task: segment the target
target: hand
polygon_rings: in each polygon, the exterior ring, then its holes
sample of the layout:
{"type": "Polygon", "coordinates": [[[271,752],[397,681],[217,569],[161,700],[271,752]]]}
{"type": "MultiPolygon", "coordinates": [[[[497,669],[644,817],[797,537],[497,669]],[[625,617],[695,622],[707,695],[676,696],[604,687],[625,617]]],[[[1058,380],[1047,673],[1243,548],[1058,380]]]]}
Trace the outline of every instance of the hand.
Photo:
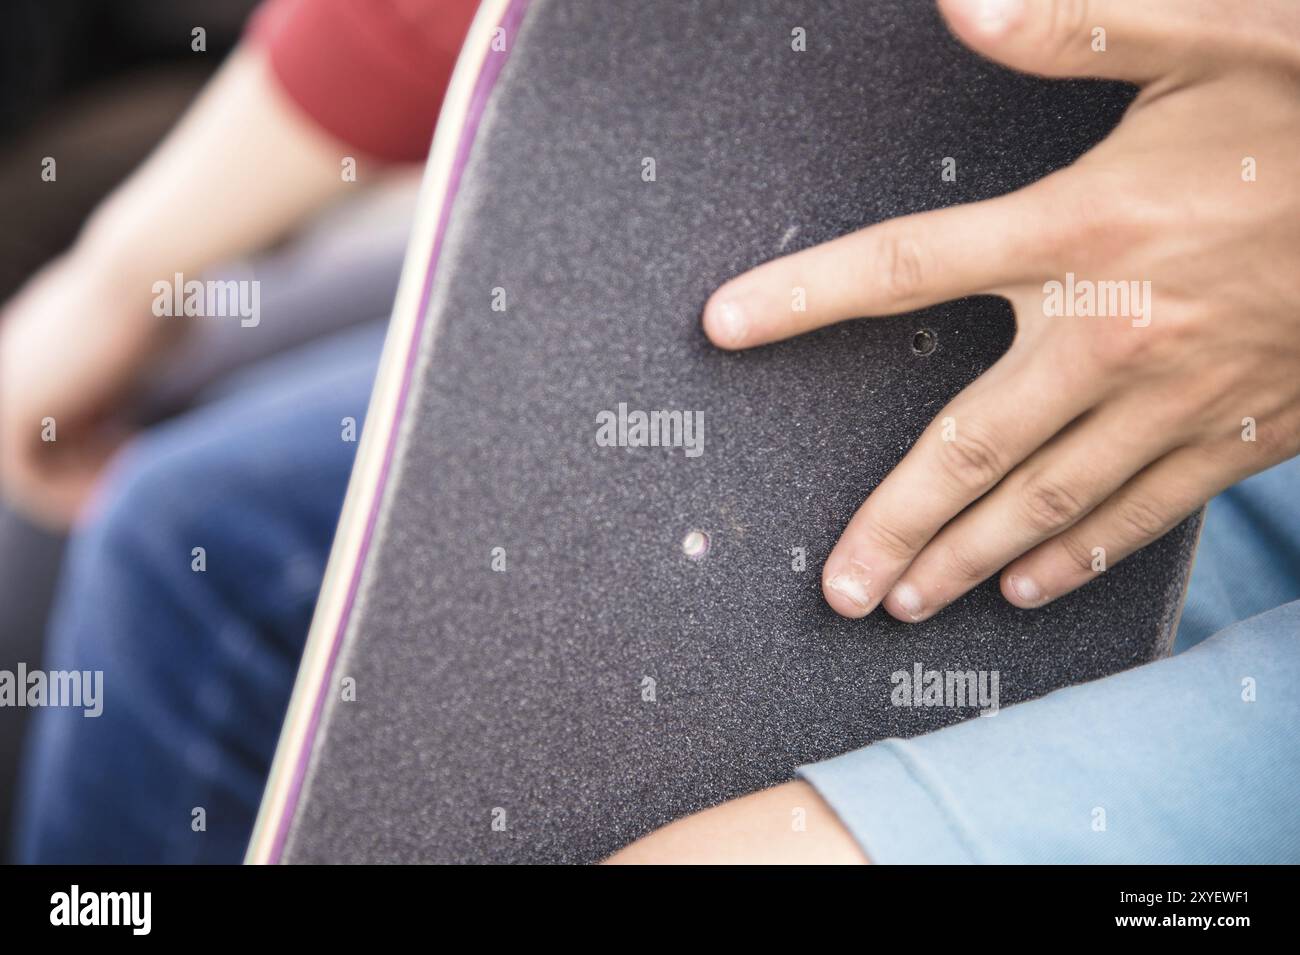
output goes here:
{"type": "Polygon", "coordinates": [[[149,312],[150,290],[145,286],[133,295],[119,289],[99,270],[74,257],[56,261],[37,274],[0,313],[0,489],[17,508],[39,522],[59,529],[68,526],[80,510],[102,469],[126,433],[118,412],[139,372],[165,343],[166,326],[149,312]]]}
{"type": "Polygon", "coordinates": [[[1139,83],[1140,94],[1114,133],[1076,163],[1025,189],[997,199],[893,220],[766,264],[727,283],[708,301],[703,320],[707,336],[723,349],[751,348],[857,316],[899,314],[970,294],[1006,296],[1017,316],[1017,334],[1007,354],[939,413],[901,463],[860,507],[825,563],[822,588],[830,605],[843,616],[864,617],[880,603],[902,621],[922,621],[1001,569],[1003,595],[1017,607],[1037,607],[1073,590],[1169,530],[1219,491],[1300,451],[1300,5],[1293,0],[984,0],[941,0],[941,8],[956,36],[978,51],[1016,69],[1052,76],[1106,77],[1139,83]],[[1091,306],[1076,297],[1099,282],[1124,283],[1128,305],[1106,285],[1091,306]],[[807,311],[790,312],[791,289],[806,289],[807,311]],[[1105,52],[1095,51],[1096,27],[1105,29],[1105,52]]]}
{"type": "Polygon", "coordinates": [[[648,835],[612,856],[606,864],[860,864],[869,861],[829,806],[808,783],[795,781],[730,801],[679,820],[648,835]]]}

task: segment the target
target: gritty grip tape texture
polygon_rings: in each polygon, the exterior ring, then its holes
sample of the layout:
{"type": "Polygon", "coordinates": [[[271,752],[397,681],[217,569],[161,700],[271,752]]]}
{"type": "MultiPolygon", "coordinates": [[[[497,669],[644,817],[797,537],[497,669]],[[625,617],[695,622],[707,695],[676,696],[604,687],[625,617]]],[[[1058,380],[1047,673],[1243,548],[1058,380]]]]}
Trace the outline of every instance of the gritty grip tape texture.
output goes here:
{"type": "Polygon", "coordinates": [[[1126,86],[1022,77],[980,59],[953,40],[928,1],[820,0],[816,3],[533,0],[493,94],[452,213],[397,459],[287,845],[287,861],[591,862],[680,815],[791,778],[795,767],[891,736],[912,736],[974,714],[972,709],[894,707],[891,672],[924,668],[999,671],[1003,706],[1148,661],[1167,651],[1198,529],[1193,519],[1076,593],[1034,613],[1011,608],[991,582],[925,624],[904,626],[880,611],[860,623],[838,619],[820,597],[820,566],[847,520],[944,404],[1008,348],[1015,326],[1007,304],[973,297],[896,319],[856,321],[748,353],[715,350],[700,333],[700,309],[715,286],[757,263],[893,216],[1001,195],[1071,162],[1114,127],[1133,94],[1126,86]],[[704,453],[689,459],[681,449],[598,447],[596,415],[625,401],[630,409],[703,411],[704,453]],[[693,528],[710,537],[703,559],[686,559],[681,542],[693,528]],[[922,327],[935,333],[935,350],[918,356],[912,338],[922,327]],[[807,52],[791,50],[792,28],[807,30],[807,52]],[[942,181],[942,158],[957,159],[957,181],[942,181]],[[343,678],[356,680],[356,701],[339,701],[343,678]],[[806,547],[807,569],[792,570],[794,547],[806,547]],[[655,159],[656,182],[642,181],[643,158],[655,159]],[[492,289],[505,289],[506,312],[492,310],[492,289]],[[506,571],[490,568],[495,547],[504,548],[506,571]]]}

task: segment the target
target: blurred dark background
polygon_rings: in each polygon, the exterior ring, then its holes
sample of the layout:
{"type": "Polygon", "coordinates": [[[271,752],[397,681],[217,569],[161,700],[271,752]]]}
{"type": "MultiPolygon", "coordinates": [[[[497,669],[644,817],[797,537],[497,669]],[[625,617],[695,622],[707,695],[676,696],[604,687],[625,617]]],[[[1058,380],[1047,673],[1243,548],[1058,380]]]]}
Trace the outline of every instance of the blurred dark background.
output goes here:
{"type": "Polygon", "coordinates": [[[0,300],[7,299],[38,266],[68,246],[91,207],[145,157],[234,45],[256,0],[5,0],[0,43],[0,201],[7,227],[0,231],[0,300]],[[59,156],[60,185],[56,196],[38,178],[43,156],[59,156]],[[192,50],[192,30],[204,28],[206,51],[192,50]]]}

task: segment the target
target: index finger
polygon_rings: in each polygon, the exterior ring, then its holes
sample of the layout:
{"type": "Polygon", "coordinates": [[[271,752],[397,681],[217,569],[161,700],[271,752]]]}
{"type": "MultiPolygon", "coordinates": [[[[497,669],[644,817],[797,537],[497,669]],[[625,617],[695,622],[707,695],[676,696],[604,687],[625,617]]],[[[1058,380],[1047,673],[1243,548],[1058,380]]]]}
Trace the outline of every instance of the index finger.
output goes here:
{"type": "Polygon", "coordinates": [[[714,344],[727,349],[746,348],[781,340],[854,317],[899,314],[968,295],[993,292],[1028,282],[1051,270],[1043,259],[1043,234],[1051,219],[1041,183],[991,200],[893,219],[766,263],[727,282],[708,300],[703,315],[704,330],[714,344]]]}

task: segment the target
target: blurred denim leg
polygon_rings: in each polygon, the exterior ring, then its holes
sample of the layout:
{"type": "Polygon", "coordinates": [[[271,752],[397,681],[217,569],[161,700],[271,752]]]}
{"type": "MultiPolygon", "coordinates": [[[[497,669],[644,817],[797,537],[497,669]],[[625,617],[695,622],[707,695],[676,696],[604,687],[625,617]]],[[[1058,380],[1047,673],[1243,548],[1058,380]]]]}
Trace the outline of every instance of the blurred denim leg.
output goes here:
{"type": "MultiPolygon", "coordinates": [[[[34,525],[4,504],[0,503],[0,671],[16,672],[21,663],[31,670],[41,667],[46,618],[54,598],[54,585],[62,557],[64,543],[62,537],[34,525]]],[[[0,862],[9,860],[14,790],[21,749],[31,709],[5,706],[0,708],[0,862]]]]}
{"type": "MultiPolygon", "coordinates": [[[[236,322],[200,322],[168,352],[167,359],[139,383],[130,417],[142,425],[157,423],[200,404],[221,400],[267,375],[258,368],[270,356],[289,353],[310,342],[375,319],[391,308],[415,202],[416,175],[400,174],[330,208],[285,243],[250,260],[227,263],[209,275],[219,280],[255,279],[260,283],[261,321],[255,328],[236,322]]],[[[0,503],[0,670],[15,671],[20,660],[31,670],[40,665],[52,593],[61,558],[65,535],[36,529],[0,503]]],[[[8,859],[15,783],[28,709],[0,707],[0,861],[8,859]]],[[[0,208],[9,208],[5,180],[7,165],[0,159],[0,208]]],[[[286,364],[276,365],[276,375],[291,374],[286,364]]],[[[0,262],[5,258],[5,242],[0,238],[0,262]]]]}
{"type": "Polygon", "coordinates": [[[48,669],[103,670],[103,714],[93,719],[72,708],[36,710],[27,748],[15,843],[21,862],[238,862],[249,835],[312,613],[357,443],[344,440],[345,417],[362,423],[382,339],[382,327],[350,331],[273,362],[246,390],[154,429],[117,463],[91,518],[74,536],[60,589],[45,664],[48,669]],[[192,569],[201,546],[206,570],[192,569]],[[207,831],[193,828],[200,808],[207,831]]]}

